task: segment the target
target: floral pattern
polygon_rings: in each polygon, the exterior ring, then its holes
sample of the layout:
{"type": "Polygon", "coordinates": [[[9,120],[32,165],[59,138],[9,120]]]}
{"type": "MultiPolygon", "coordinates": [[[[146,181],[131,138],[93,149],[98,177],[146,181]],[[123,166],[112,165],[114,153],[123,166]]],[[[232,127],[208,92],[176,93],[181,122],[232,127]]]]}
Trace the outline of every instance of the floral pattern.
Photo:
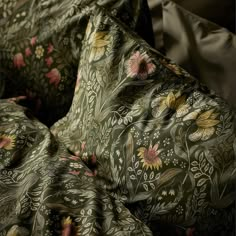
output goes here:
{"type": "Polygon", "coordinates": [[[15,136],[13,135],[6,135],[2,134],[4,135],[0,135],[0,148],[7,150],[10,150],[14,148],[15,144],[15,136]]]}
{"type": "MultiPolygon", "coordinates": [[[[0,3],[0,63],[6,74],[6,89],[4,94],[4,98],[21,96],[26,95],[26,91],[30,90],[41,101],[41,105],[35,114],[40,120],[49,126],[66,114],[70,107],[73,96],[72,92],[75,86],[82,41],[87,27],[88,19],[97,1],[92,1],[88,0],[82,1],[72,0],[48,1],[20,0],[2,0],[0,3]],[[70,20],[77,18],[81,20],[70,20]]],[[[118,18],[125,23],[131,29],[142,35],[143,34],[142,27],[146,25],[150,18],[145,7],[146,2],[142,0],[138,0],[135,6],[128,0],[119,0],[119,5],[113,0],[102,1],[98,4],[106,8],[110,11],[115,10],[118,18]]],[[[105,54],[112,53],[107,46],[112,39],[112,35],[108,32],[96,32],[91,39],[92,45],[90,53],[90,60],[98,60],[105,54]]],[[[22,105],[26,106],[32,109],[32,105],[38,102],[33,99],[27,100],[22,105]]],[[[149,39],[152,31],[150,30],[143,37],[149,39]]]]}
{"type": "MultiPolygon", "coordinates": [[[[3,65],[7,66],[9,61],[13,62],[12,69],[22,73],[22,78],[27,77],[29,81],[21,84],[21,89],[26,92],[20,96],[0,100],[0,236],[16,235],[53,236],[94,235],[177,236],[230,235],[234,234],[235,170],[235,138],[234,114],[222,99],[218,97],[177,66],[151,48],[146,42],[121,23],[122,18],[129,19],[131,8],[116,1],[98,1],[94,11],[95,2],[89,0],[84,6],[82,1],[64,1],[32,1],[31,7],[38,6],[43,17],[47,17],[43,9],[55,4],[62,4],[64,13],[57,23],[53,21],[50,26],[58,24],[59,29],[67,20],[71,26],[61,31],[58,41],[52,34],[48,37],[33,32],[19,48],[13,47],[13,57],[5,55],[6,61],[3,65]],[[40,114],[47,101],[50,101],[50,113],[54,113],[64,103],[60,102],[66,94],[64,89],[69,74],[76,82],[69,91],[73,97],[72,104],[67,115],[55,122],[50,129],[31,113],[40,114]],[[74,56],[78,59],[75,74],[67,65],[74,56]],[[58,54],[65,42],[75,49],[69,52],[63,49],[64,57],[58,54]],[[31,62],[33,67],[42,69],[42,73],[38,74],[28,69],[31,62]],[[117,11],[106,10],[105,2],[117,7],[117,11]],[[44,92],[48,96],[43,96],[26,85],[32,84],[35,90],[44,92]],[[54,91],[62,91],[58,100],[51,100],[57,93],[54,91]],[[84,27],[84,35],[72,30],[84,27]],[[46,81],[47,86],[37,87],[42,81],[46,81]],[[74,12],[79,8],[79,13],[74,12]]],[[[7,94],[9,87],[0,82],[0,90],[7,94]]],[[[44,21],[46,30],[51,19],[44,21]]],[[[24,3],[19,10],[25,10],[24,3]]],[[[137,12],[132,19],[136,20],[137,12]]],[[[38,17],[36,12],[34,20],[38,17]]]]}
{"type": "Polygon", "coordinates": [[[128,71],[127,73],[129,77],[134,78],[132,77],[137,77],[141,79],[145,79],[147,78],[149,74],[153,73],[155,70],[155,66],[151,61],[151,60],[147,54],[145,52],[141,54],[139,51],[136,51],[130,58],[128,62],[128,71]]]}
{"type": "Polygon", "coordinates": [[[161,166],[162,168],[162,162],[160,158],[159,157],[159,151],[157,150],[158,148],[158,144],[157,144],[152,147],[151,145],[148,149],[144,147],[139,148],[138,151],[139,152],[138,155],[140,157],[142,164],[143,162],[143,167],[146,167],[146,169],[150,168],[151,169],[156,169],[158,170],[161,166]]]}

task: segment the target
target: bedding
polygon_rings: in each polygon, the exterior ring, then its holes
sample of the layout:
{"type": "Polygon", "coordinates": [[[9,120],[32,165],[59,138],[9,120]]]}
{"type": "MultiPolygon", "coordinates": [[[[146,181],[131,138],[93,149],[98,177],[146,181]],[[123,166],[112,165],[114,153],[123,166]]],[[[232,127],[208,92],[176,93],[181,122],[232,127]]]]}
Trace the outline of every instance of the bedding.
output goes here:
{"type": "MultiPolygon", "coordinates": [[[[0,11],[2,15],[0,22],[0,34],[1,38],[0,47],[0,55],[1,73],[4,73],[6,78],[6,87],[4,97],[15,96],[24,96],[28,97],[24,104],[33,108],[35,113],[40,120],[50,126],[57,120],[65,115],[69,109],[73,96],[72,91],[74,87],[78,63],[80,56],[81,44],[85,31],[87,19],[86,11],[93,8],[94,1],[74,1],[66,0],[54,1],[13,0],[9,1],[3,1],[0,5],[0,11]]],[[[99,1],[99,5],[107,7],[118,18],[125,22],[130,29],[134,30],[151,43],[151,37],[152,33],[147,10],[147,3],[142,0],[138,0],[133,3],[131,1],[123,0],[117,2],[113,0],[111,1],[99,1]],[[146,31],[140,30],[141,27],[145,27],[146,31]]]]}
{"type": "MultiPolygon", "coordinates": [[[[77,20],[82,16],[87,20],[77,22],[76,28],[81,26],[84,30],[79,46],[79,57],[77,61],[75,84],[70,91],[73,98],[68,113],[49,128],[37,118],[31,108],[38,108],[35,102],[33,106],[25,101],[25,94],[17,93],[17,97],[11,98],[12,93],[8,93],[8,72],[1,70],[0,90],[4,96],[0,101],[0,236],[55,235],[69,236],[80,235],[143,235],[147,236],[196,235],[234,235],[235,171],[235,152],[236,142],[233,119],[235,114],[225,101],[180,67],[154,49],[129,26],[126,21],[111,11],[114,1],[89,1],[89,7],[83,5],[84,1],[76,1],[78,5],[77,20]]],[[[55,0],[39,2],[53,11],[55,0]]],[[[54,112],[57,100],[50,102],[50,112],[54,112]]],[[[16,65],[23,66],[22,60],[15,60],[16,65]]],[[[124,1],[117,1],[115,6],[119,10],[120,5],[124,1]]],[[[75,12],[67,18],[73,22],[75,12]]],[[[134,19],[139,13],[132,12],[134,19]]],[[[39,1],[32,1],[32,7],[39,1]]],[[[39,90],[47,96],[48,92],[39,90]]],[[[121,12],[125,14],[126,8],[121,12]]]]}
{"type": "Polygon", "coordinates": [[[227,30],[209,21],[191,13],[172,1],[165,1],[162,6],[163,10],[163,39],[166,56],[170,58],[180,65],[197,78],[198,78],[210,88],[217,92],[221,96],[228,101],[231,106],[236,110],[236,98],[235,94],[236,82],[235,78],[236,46],[236,36],[227,30]]]}
{"type": "MultiPolygon", "coordinates": [[[[235,0],[229,0],[225,1],[217,0],[174,0],[172,1],[187,10],[196,15],[221,26],[225,28],[234,33],[236,29],[235,20],[236,17],[235,12],[235,0]]],[[[153,24],[156,48],[160,50],[163,45],[162,35],[163,33],[162,3],[167,0],[148,0],[148,2],[151,12],[153,24]]]]}

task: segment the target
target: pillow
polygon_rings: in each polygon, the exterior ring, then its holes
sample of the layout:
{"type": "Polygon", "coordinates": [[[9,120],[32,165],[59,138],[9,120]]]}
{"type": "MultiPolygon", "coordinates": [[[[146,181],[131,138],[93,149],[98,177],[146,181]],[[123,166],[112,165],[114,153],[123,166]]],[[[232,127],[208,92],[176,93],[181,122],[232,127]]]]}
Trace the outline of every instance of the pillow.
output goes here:
{"type": "Polygon", "coordinates": [[[163,22],[164,44],[166,55],[184,68],[190,73],[197,77],[210,88],[214,90],[231,104],[236,109],[236,96],[235,92],[236,88],[236,82],[235,75],[236,71],[235,67],[236,49],[236,36],[224,28],[197,16],[184,9],[171,1],[163,1],[163,22]]]}
{"type": "MultiPolygon", "coordinates": [[[[235,32],[235,0],[229,0],[225,1],[217,0],[174,0],[172,1],[178,4],[178,5],[199,16],[215,23],[224,27],[228,29],[232,32],[235,32]]],[[[155,41],[155,46],[158,50],[162,50],[163,44],[163,27],[162,6],[162,2],[165,0],[148,0],[149,7],[151,12],[154,31],[155,41]]]]}
{"type": "MultiPolygon", "coordinates": [[[[0,35],[1,39],[0,46],[0,59],[1,71],[5,72],[6,82],[5,98],[25,95],[28,99],[22,105],[29,106],[34,110],[38,118],[48,125],[50,125],[66,114],[71,104],[76,78],[78,61],[80,56],[81,44],[87,23],[87,15],[96,7],[97,1],[87,1],[67,0],[53,1],[16,0],[12,1],[3,1],[0,5],[0,35]]],[[[107,1],[98,1],[101,6],[110,10],[114,16],[115,15],[127,24],[130,28],[135,29],[141,33],[140,28],[145,27],[148,21],[147,9],[145,0],[138,0],[135,5],[126,0],[115,1],[109,0],[107,1]]],[[[150,34],[142,35],[147,39],[150,34]]]]}
{"type": "Polygon", "coordinates": [[[78,70],[78,77],[72,105],[66,117],[55,123],[51,130],[54,135],[65,144],[70,151],[82,159],[93,172],[100,184],[115,198],[122,202],[136,217],[152,227],[160,223],[185,229],[194,227],[197,235],[213,235],[217,235],[234,230],[234,223],[231,217],[234,210],[234,160],[235,156],[233,145],[235,138],[232,121],[233,117],[232,112],[223,100],[211,93],[207,88],[200,86],[198,81],[190,76],[178,66],[172,63],[161,55],[126,27],[118,22],[108,13],[104,14],[101,9],[97,9],[90,17],[83,43],[78,70]]]}

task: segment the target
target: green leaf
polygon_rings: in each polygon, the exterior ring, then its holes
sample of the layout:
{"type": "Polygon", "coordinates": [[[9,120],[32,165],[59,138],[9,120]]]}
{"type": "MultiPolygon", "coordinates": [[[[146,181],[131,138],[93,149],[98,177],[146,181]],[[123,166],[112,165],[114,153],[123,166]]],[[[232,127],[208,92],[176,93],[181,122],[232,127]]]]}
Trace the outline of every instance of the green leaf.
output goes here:
{"type": "Polygon", "coordinates": [[[187,154],[184,149],[182,144],[180,143],[176,143],[174,147],[174,150],[177,155],[181,158],[183,158],[183,159],[188,161],[188,157],[187,154]]]}
{"type": "Polygon", "coordinates": [[[139,166],[139,164],[138,160],[135,164],[135,168],[136,170],[139,166]]]}
{"type": "Polygon", "coordinates": [[[148,191],[148,186],[145,184],[143,184],[144,189],[147,191],[148,191]]]}
{"type": "Polygon", "coordinates": [[[211,167],[210,166],[209,173],[211,176],[212,174],[214,170],[214,169],[215,168],[211,167]]]}
{"type": "Polygon", "coordinates": [[[206,184],[204,185],[200,188],[200,191],[201,193],[204,192],[207,186],[206,184]]]}
{"type": "Polygon", "coordinates": [[[144,173],[144,180],[146,181],[148,176],[146,175],[148,174],[144,173]]]}
{"type": "Polygon", "coordinates": [[[130,179],[135,180],[136,178],[133,174],[132,176],[131,174],[130,179]]]}
{"type": "Polygon", "coordinates": [[[130,134],[129,132],[128,137],[126,144],[126,155],[128,159],[131,159],[133,157],[134,145],[133,138],[131,132],[130,134]]]}
{"type": "Polygon", "coordinates": [[[149,177],[149,178],[151,181],[154,177],[154,172],[152,171],[149,177]]]}
{"type": "Polygon", "coordinates": [[[155,185],[152,183],[150,183],[151,188],[154,190],[155,190],[155,185]]]}
{"type": "Polygon", "coordinates": [[[203,178],[199,180],[197,184],[198,187],[202,186],[208,179],[204,178],[203,178]]]}
{"type": "Polygon", "coordinates": [[[193,167],[192,166],[191,171],[195,172],[199,170],[199,168],[197,167],[193,167]]]}
{"type": "Polygon", "coordinates": [[[198,162],[196,161],[194,161],[190,164],[193,166],[198,166],[198,162]]]}
{"type": "Polygon", "coordinates": [[[160,175],[160,177],[158,181],[158,183],[156,187],[156,188],[160,188],[160,186],[161,186],[169,181],[178,175],[183,172],[183,170],[179,168],[172,168],[168,169],[160,175]]]}
{"type": "Polygon", "coordinates": [[[204,199],[202,199],[198,201],[198,206],[202,206],[204,202],[204,199]]]}
{"type": "Polygon", "coordinates": [[[194,178],[198,178],[203,174],[200,173],[196,173],[194,176],[194,178]]]}
{"type": "Polygon", "coordinates": [[[138,170],[137,173],[137,175],[141,175],[142,171],[143,170],[138,170]]]}

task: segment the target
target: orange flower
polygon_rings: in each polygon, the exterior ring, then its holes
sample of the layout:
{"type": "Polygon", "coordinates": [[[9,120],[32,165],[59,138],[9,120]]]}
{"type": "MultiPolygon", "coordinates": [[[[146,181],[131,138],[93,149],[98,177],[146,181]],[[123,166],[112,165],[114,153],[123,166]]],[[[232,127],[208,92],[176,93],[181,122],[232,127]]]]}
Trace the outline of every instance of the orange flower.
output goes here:
{"type": "Polygon", "coordinates": [[[145,167],[147,169],[155,169],[159,170],[160,167],[162,167],[162,162],[158,155],[159,155],[160,151],[158,151],[158,144],[155,144],[152,148],[151,144],[150,147],[148,149],[144,147],[139,148],[138,151],[139,152],[138,155],[141,160],[142,164],[143,162],[143,167],[145,167]]]}
{"type": "Polygon", "coordinates": [[[23,67],[27,65],[25,63],[24,60],[22,53],[17,53],[14,57],[13,61],[15,68],[16,66],[19,70],[22,66],[23,67]]]}

